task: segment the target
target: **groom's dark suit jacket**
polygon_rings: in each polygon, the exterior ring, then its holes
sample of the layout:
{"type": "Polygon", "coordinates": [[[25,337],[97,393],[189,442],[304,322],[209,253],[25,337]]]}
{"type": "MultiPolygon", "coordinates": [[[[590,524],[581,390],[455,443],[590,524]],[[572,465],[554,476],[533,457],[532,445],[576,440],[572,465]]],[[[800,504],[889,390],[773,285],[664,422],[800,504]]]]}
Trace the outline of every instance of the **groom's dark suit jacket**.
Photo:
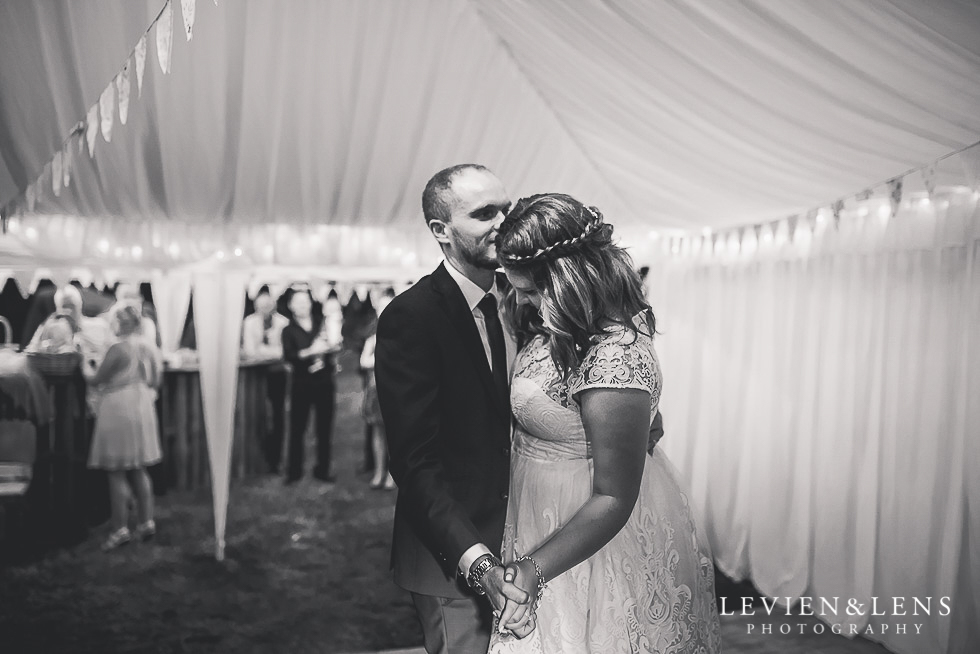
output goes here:
{"type": "Polygon", "coordinates": [[[459,559],[470,546],[482,542],[499,555],[509,487],[510,443],[510,399],[497,393],[476,323],[459,287],[442,265],[390,302],[378,321],[375,378],[389,446],[391,472],[399,487],[391,552],[395,583],[408,591],[442,597],[463,597],[471,592],[456,571],[459,559]]]}

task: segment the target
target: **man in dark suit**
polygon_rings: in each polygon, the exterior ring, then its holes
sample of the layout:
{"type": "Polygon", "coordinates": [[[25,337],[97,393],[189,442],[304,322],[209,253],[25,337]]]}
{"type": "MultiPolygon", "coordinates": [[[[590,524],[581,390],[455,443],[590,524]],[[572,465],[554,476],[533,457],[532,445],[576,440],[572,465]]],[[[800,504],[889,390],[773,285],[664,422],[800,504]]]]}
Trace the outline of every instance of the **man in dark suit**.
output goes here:
{"type": "Polygon", "coordinates": [[[502,610],[507,599],[526,604],[527,594],[504,580],[504,569],[492,552],[500,552],[509,485],[511,415],[507,382],[516,347],[496,312],[504,293],[495,274],[497,265],[494,239],[511,201],[499,179],[483,166],[466,164],[439,171],[423,191],[423,214],[447,261],[404,293],[392,300],[378,321],[375,373],[389,447],[391,473],[399,487],[391,552],[395,583],[411,592],[424,633],[426,650],[431,653],[485,653],[488,647],[492,609],[502,610]]]}

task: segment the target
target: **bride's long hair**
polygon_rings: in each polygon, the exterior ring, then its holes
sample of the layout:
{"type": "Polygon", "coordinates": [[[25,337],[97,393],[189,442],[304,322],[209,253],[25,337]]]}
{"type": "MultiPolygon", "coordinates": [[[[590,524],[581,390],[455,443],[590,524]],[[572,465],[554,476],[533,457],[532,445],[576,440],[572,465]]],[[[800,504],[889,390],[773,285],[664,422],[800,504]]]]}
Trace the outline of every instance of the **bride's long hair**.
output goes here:
{"type": "Polygon", "coordinates": [[[598,208],[586,206],[566,194],[542,194],[520,199],[499,226],[496,244],[498,258],[505,269],[520,271],[531,277],[542,298],[540,312],[528,304],[518,305],[513,289],[507,294],[505,314],[522,345],[539,333],[548,339],[553,360],[564,376],[577,368],[594,340],[615,325],[637,333],[633,318],[642,312],[650,335],[655,332],[655,318],[645,298],[641,280],[628,253],[612,241],[613,227],[605,222],[598,208]]]}

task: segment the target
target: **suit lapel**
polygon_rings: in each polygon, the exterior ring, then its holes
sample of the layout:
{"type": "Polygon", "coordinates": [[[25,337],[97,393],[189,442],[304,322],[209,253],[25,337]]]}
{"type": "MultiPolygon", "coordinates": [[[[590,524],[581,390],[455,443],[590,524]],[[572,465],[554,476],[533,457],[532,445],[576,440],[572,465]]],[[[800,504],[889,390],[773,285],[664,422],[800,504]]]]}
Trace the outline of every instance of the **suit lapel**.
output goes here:
{"type": "Polygon", "coordinates": [[[508,414],[509,410],[505,403],[507,398],[501,398],[494,384],[492,373],[480,335],[473,316],[459,287],[446,270],[443,262],[432,274],[433,287],[439,294],[444,308],[466,351],[475,366],[482,383],[497,409],[508,414]]]}

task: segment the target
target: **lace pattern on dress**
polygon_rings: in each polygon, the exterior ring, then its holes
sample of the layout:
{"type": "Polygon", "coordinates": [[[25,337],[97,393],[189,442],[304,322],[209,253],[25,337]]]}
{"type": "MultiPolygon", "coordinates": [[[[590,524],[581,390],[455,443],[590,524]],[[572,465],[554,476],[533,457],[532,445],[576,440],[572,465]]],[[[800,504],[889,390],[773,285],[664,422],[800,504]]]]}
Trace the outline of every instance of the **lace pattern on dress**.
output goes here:
{"type": "Polygon", "coordinates": [[[544,336],[538,335],[521,350],[514,365],[514,377],[521,377],[534,380],[551,399],[567,409],[574,404],[571,400],[568,384],[560,375],[551,358],[550,351],[545,341],[544,336]]]}
{"type": "Polygon", "coordinates": [[[658,406],[662,385],[662,377],[650,335],[640,332],[635,334],[625,329],[613,331],[590,348],[580,366],[573,372],[568,381],[568,392],[573,398],[582,391],[593,388],[634,388],[651,392],[652,416],[658,406]]]}

